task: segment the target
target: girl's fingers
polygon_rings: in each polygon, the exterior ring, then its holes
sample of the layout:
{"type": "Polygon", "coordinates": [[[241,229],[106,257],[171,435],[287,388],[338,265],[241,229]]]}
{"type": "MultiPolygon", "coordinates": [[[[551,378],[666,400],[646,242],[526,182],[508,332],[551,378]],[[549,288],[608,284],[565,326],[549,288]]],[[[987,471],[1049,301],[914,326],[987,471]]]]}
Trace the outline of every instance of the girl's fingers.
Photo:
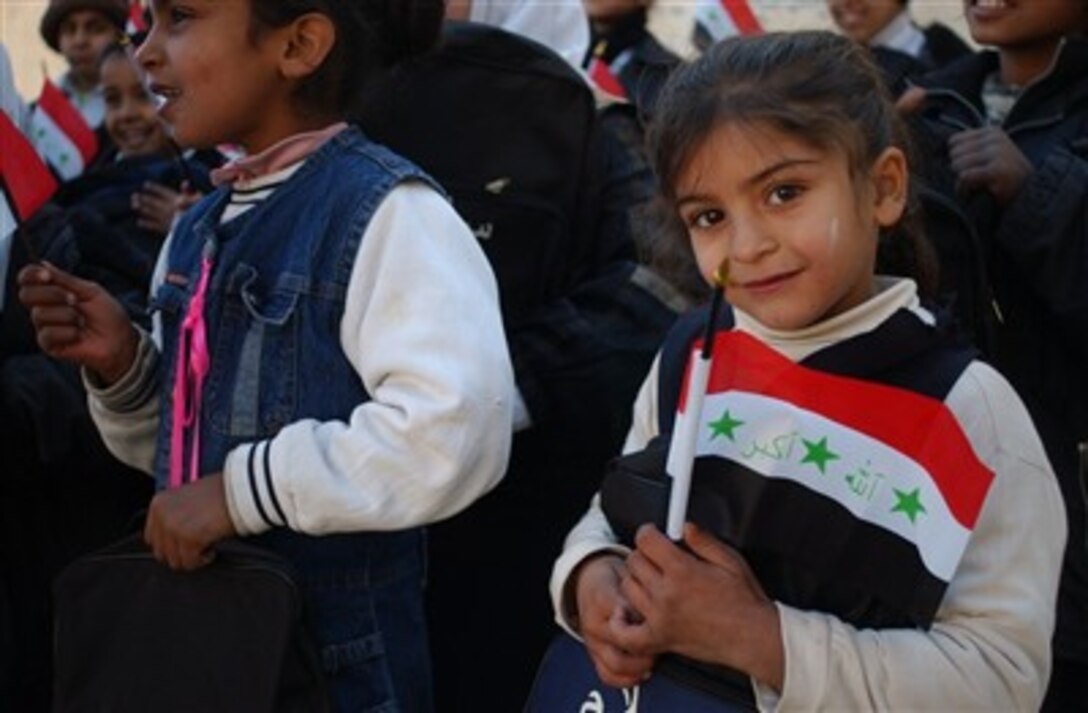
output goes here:
{"type": "Polygon", "coordinates": [[[62,357],[65,349],[80,340],[81,334],[81,328],[77,326],[49,326],[37,330],[37,342],[43,351],[53,356],[62,357]]]}
{"type": "Polygon", "coordinates": [[[59,306],[34,306],[31,310],[30,315],[32,323],[39,329],[47,327],[63,327],[67,326],[82,327],[85,322],[78,311],[67,305],[59,306]]]}
{"type": "Polygon", "coordinates": [[[100,289],[96,283],[81,279],[54,266],[48,262],[43,262],[40,269],[44,269],[48,274],[46,281],[73,294],[80,301],[89,300],[96,296],[100,289]]]}
{"type": "Polygon", "coordinates": [[[18,294],[20,301],[26,306],[31,309],[37,306],[57,306],[61,305],[72,306],[78,301],[75,295],[69,291],[49,284],[42,284],[22,283],[18,294]]]}
{"type": "Polygon", "coordinates": [[[145,196],[171,201],[176,200],[178,196],[178,192],[168,187],[158,183],[152,182],[147,182],[143,185],[141,193],[145,196]]]}
{"type": "Polygon", "coordinates": [[[685,524],[684,531],[684,539],[695,555],[708,562],[730,570],[738,568],[738,562],[742,561],[738,554],[726,544],[696,525],[690,522],[685,524]]]}

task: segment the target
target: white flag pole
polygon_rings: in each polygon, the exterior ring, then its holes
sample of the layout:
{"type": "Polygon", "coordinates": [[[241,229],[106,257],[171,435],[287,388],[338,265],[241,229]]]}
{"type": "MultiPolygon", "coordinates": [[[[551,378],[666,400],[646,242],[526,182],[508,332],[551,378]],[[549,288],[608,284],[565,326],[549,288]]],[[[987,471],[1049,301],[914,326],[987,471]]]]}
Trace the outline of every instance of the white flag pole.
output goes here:
{"type": "Polygon", "coordinates": [[[726,259],[719,267],[714,276],[715,287],[702,346],[693,361],[687,386],[685,407],[676,420],[666,463],[666,471],[672,480],[668,510],[666,533],[671,540],[680,541],[688,507],[695,450],[713,355],[713,346],[717,320],[728,278],[728,262],[726,259]]]}

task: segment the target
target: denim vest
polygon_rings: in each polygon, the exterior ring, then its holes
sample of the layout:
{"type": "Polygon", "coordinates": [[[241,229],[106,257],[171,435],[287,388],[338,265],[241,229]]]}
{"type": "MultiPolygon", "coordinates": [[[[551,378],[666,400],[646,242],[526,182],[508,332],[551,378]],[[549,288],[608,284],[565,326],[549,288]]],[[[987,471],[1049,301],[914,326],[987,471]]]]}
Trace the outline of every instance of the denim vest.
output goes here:
{"type": "MultiPolygon", "coordinates": [[[[227,453],[238,445],[273,437],[282,427],[302,419],[347,421],[352,411],[370,397],[341,347],[339,333],[348,286],[362,235],[379,203],[398,183],[413,179],[431,182],[418,168],[364,137],[357,129],[348,129],[326,142],[276,191],[248,212],[220,226],[220,218],[231,192],[219,189],[186,213],[176,227],[168,256],[166,278],[151,301],[162,317],[162,404],[154,471],[160,485],[167,481],[172,414],[171,403],[179,328],[196,285],[203,251],[212,250],[214,265],[206,296],[205,318],[211,363],[202,400],[200,473],[222,471],[227,453]]],[[[385,666],[385,641],[397,636],[401,648],[427,652],[419,614],[419,625],[404,626],[403,612],[421,592],[424,564],[422,528],[388,533],[359,533],[307,536],[280,527],[251,540],[291,560],[312,617],[324,664],[340,708],[360,710],[397,700],[410,711],[399,683],[394,694],[374,692],[398,677],[399,662],[385,666]],[[386,617],[374,598],[389,598],[393,586],[404,588],[402,610],[386,617]],[[361,677],[354,692],[343,690],[337,676],[361,677]]],[[[426,675],[424,660],[405,676],[426,675]]]]}

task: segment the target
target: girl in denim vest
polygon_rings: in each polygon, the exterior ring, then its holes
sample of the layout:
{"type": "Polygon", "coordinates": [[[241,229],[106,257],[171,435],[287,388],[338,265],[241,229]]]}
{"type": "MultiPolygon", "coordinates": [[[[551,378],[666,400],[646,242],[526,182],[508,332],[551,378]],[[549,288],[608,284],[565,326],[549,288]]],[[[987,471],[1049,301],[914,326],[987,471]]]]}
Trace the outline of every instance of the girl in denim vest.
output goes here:
{"type": "Polygon", "coordinates": [[[248,155],[215,174],[219,188],[186,213],[164,246],[152,284],[153,333],[139,331],[102,288],[42,264],[22,272],[20,296],[33,311],[39,342],[46,353],[82,363],[97,426],[113,453],[155,476],[162,488],[150,506],[144,538],[164,565],[188,571],[209,562],[215,542],[239,534],[287,557],[296,568],[338,710],[430,710],[432,703],[422,600],[424,570],[422,526],[460,511],[498,482],[505,467],[510,438],[512,381],[492,274],[472,235],[430,180],[417,168],[345,124],[366,84],[403,57],[429,48],[438,33],[442,1],[326,0],[220,2],[153,1],[154,26],[137,55],[162,103],[160,112],[182,146],[240,145],[248,155]]]}

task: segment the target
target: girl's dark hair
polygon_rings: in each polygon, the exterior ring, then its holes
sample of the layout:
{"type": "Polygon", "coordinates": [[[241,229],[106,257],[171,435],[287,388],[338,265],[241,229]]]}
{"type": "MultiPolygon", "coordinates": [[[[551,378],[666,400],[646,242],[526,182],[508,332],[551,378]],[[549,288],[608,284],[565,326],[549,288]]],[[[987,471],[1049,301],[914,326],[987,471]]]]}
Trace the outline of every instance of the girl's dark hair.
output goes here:
{"type": "MultiPolygon", "coordinates": [[[[823,30],[732,38],[714,45],[698,60],[676,70],[662,91],[649,134],[650,152],[664,203],[671,215],[672,262],[678,249],[691,253],[686,231],[675,212],[675,183],[706,138],[721,124],[736,122],[752,125],[764,124],[824,149],[837,148],[845,152],[853,179],[865,177],[878,157],[887,147],[896,146],[911,155],[906,130],[892,103],[879,70],[862,44],[823,30]]],[[[936,287],[936,263],[932,249],[922,236],[913,197],[900,224],[882,234],[877,267],[884,273],[913,276],[924,296],[934,295],[936,287]]]]}
{"type": "Polygon", "coordinates": [[[323,64],[300,84],[295,96],[300,108],[312,107],[322,112],[332,112],[346,116],[354,113],[361,96],[371,82],[402,59],[430,50],[437,40],[444,14],[444,0],[250,0],[252,20],[250,34],[256,40],[263,29],[284,27],[304,14],[315,12],[329,16],[336,29],[335,44],[323,64]]]}

